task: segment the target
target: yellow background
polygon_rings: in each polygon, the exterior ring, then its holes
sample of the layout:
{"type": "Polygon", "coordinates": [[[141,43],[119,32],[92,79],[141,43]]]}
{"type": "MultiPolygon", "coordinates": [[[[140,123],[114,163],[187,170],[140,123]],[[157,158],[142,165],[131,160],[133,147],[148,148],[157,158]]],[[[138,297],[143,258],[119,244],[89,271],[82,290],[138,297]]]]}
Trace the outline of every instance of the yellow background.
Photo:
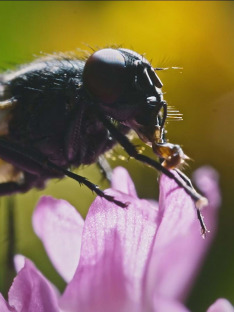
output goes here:
{"type": "MultiPolygon", "coordinates": [[[[139,53],[145,53],[155,67],[181,66],[184,70],[170,70],[158,73],[164,84],[165,97],[169,104],[177,107],[183,114],[184,121],[168,123],[167,130],[170,141],[181,145],[185,151],[193,160],[185,171],[189,176],[196,167],[208,164],[216,168],[219,172],[223,201],[219,222],[219,232],[187,304],[194,311],[204,311],[217,297],[226,297],[234,303],[234,56],[234,3],[229,1],[84,1],[0,1],[0,66],[3,70],[31,60],[41,52],[69,51],[77,49],[88,49],[87,45],[96,48],[114,44],[133,49],[139,53]]],[[[15,196],[14,223],[16,241],[15,250],[31,258],[42,272],[62,289],[64,284],[52,267],[38,239],[34,236],[31,226],[31,213],[40,195],[49,194],[68,199],[84,216],[94,197],[85,187],[80,188],[74,181],[65,180],[52,182],[44,192],[34,190],[27,194],[15,196]]],[[[140,196],[157,198],[157,175],[153,170],[142,165],[133,160],[112,162],[112,166],[121,165],[128,168],[133,177],[140,196]]],[[[9,200],[3,197],[0,202],[0,290],[5,293],[12,277],[6,265],[6,251],[9,246],[8,225],[7,221],[9,200]]],[[[78,172],[104,188],[108,186],[95,166],[79,170],[78,172]]]]}

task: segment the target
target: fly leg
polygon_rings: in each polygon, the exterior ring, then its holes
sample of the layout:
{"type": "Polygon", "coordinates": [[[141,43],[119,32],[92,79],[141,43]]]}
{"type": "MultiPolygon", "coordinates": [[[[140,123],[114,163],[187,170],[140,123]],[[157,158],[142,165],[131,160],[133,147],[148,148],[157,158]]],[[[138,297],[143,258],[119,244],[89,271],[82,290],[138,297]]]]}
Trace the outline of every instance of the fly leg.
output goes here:
{"type": "MultiPolygon", "coordinates": [[[[110,195],[105,194],[98,186],[89,181],[85,178],[57,165],[50,161],[42,154],[35,150],[28,147],[21,147],[18,143],[7,140],[2,137],[0,140],[0,158],[7,162],[8,162],[20,170],[27,172],[33,175],[41,177],[42,181],[46,181],[46,179],[67,176],[77,181],[79,184],[87,186],[90,190],[94,192],[99,196],[123,208],[127,208],[128,204],[120,202],[110,195]]],[[[17,192],[14,185],[7,185],[4,187],[12,188],[17,192]]],[[[30,188],[35,185],[28,185],[30,188]]]]}
{"type": "MultiPolygon", "coordinates": [[[[160,158],[162,166],[163,166],[168,169],[175,169],[179,175],[189,187],[195,191],[190,179],[183,173],[178,169],[179,166],[184,163],[186,159],[189,159],[189,157],[185,155],[181,147],[178,145],[173,144],[165,142],[164,137],[163,139],[161,129],[163,129],[163,126],[158,129],[157,131],[157,128],[154,134],[154,139],[152,144],[152,148],[156,155],[160,158]]],[[[204,222],[203,217],[201,213],[200,206],[199,208],[196,204],[197,217],[200,223],[202,236],[205,236],[208,231],[204,222]]],[[[162,124],[164,125],[165,119],[162,124]]]]}
{"type": "Polygon", "coordinates": [[[168,169],[173,169],[177,168],[182,164],[186,161],[185,160],[189,158],[187,155],[185,155],[182,149],[179,145],[176,145],[171,143],[167,143],[165,138],[164,127],[165,122],[167,115],[167,106],[166,102],[164,103],[163,104],[163,109],[164,111],[163,116],[160,121],[160,125],[156,126],[151,138],[152,146],[152,148],[155,154],[162,160],[161,162],[164,167],[168,169]]]}
{"type": "MultiPolygon", "coordinates": [[[[201,227],[201,233],[204,238],[209,231],[206,226],[204,222],[204,218],[201,213],[201,209],[198,209],[200,208],[196,206],[197,216],[198,219],[200,223],[201,227]]],[[[194,188],[190,179],[182,172],[178,169],[175,169],[175,170],[179,175],[187,184],[189,186],[193,189],[194,189],[194,188]]]]}
{"type": "MultiPolygon", "coordinates": [[[[176,182],[178,186],[182,187],[190,197],[194,200],[195,204],[197,210],[200,210],[202,207],[207,205],[207,199],[198,193],[197,193],[195,189],[189,185],[185,179],[179,175],[179,177],[175,176],[172,171],[169,170],[162,165],[158,162],[144,155],[138,153],[137,149],[135,147],[129,140],[127,137],[117,130],[115,126],[99,111],[99,117],[105,127],[109,130],[111,134],[122,146],[129,155],[130,156],[142,162],[147,164],[166,175],[168,177],[176,182]]],[[[200,225],[201,225],[203,237],[205,235],[206,229],[203,222],[201,218],[199,218],[200,225]]]]}
{"type": "Polygon", "coordinates": [[[96,185],[84,177],[76,174],[51,162],[47,161],[47,167],[52,170],[59,172],[57,173],[62,173],[66,176],[71,178],[75,180],[81,185],[83,184],[84,185],[88,187],[88,188],[99,196],[106,199],[107,200],[114,203],[119,206],[123,208],[126,208],[128,205],[128,203],[124,203],[115,199],[113,196],[105,194],[101,189],[99,189],[98,185],[96,185]]]}

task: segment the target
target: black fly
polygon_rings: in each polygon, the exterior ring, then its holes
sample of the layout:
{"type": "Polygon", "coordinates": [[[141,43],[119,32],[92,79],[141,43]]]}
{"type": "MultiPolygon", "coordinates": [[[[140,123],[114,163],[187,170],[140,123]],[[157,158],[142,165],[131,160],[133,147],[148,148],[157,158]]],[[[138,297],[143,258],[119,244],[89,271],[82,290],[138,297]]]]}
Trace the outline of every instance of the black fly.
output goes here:
{"type": "Polygon", "coordinates": [[[108,48],[97,51],[85,60],[81,60],[74,57],[56,56],[37,60],[14,71],[3,73],[0,78],[0,195],[4,195],[19,192],[25,192],[34,187],[43,188],[47,179],[68,176],[86,186],[100,196],[122,207],[127,206],[105,193],[85,178],[72,172],[68,168],[97,162],[99,157],[118,143],[122,146],[130,156],[155,168],[177,182],[191,197],[195,202],[203,236],[207,231],[200,213],[200,208],[206,203],[206,199],[196,192],[192,186],[190,180],[177,168],[186,158],[180,146],[165,142],[164,126],[167,115],[167,104],[163,99],[162,84],[154,69],[148,61],[140,55],[133,51],[120,48],[116,49],[108,48]],[[143,142],[151,145],[153,150],[160,160],[159,162],[139,153],[133,144],[129,140],[126,135],[131,129],[135,131],[143,142]],[[179,178],[174,175],[172,168],[178,172],[179,178]]]}

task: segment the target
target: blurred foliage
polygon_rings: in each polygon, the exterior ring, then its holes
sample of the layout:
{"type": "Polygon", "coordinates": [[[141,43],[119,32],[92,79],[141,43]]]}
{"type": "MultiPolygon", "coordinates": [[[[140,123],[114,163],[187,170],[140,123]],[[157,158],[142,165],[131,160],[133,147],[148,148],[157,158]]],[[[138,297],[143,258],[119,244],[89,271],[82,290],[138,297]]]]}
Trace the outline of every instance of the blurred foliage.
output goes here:
{"type": "MultiPolygon", "coordinates": [[[[199,166],[209,164],[216,168],[220,174],[223,204],[220,214],[218,234],[187,305],[194,311],[204,311],[217,297],[225,297],[234,303],[234,203],[233,188],[234,124],[233,120],[234,112],[234,43],[233,39],[234,29],[234,2],[228,1],[86,1],[0,1],[0,68],[5,69],[11,68],[17,64],[30,61],[41,52],[70,51],[77,49],[90,50],[89,46],[96,48],[118,43],[127,48],[131,48],[151,59],[154,67],[182,66],[183,70],[170,70],[158,73],[164,84],[165,97],[169,104],[179,109],[184,115],[184,122],[172,122],[167,125],[169,141],[179,143],[193,160],[185,171],[188,175],[199,166]]],[[[42,191],[33,190],[27,194],[15,196],[14,223],[16,236],[16,252],[24,254],[34,261],[38,268],[53,282],[63,288],[64,284],[52,267],[41,244],[32,231],[31,215],[38,198],[43,194],[50,194],[56,197],[68,199],[84,216],[94,197],[85,187],[80,188],[75,182],[65,179],[50,182],[47,189],[42,191]]],[[[157,198],[157,173],[133,160],[128,161],[119,161],[111,162],[112,166],[121,165],[128,168],[135,182],[140,196],[157,198]]],[[[6,294],[11,278],[7,265],[6,253],[9,246],[7,199],[2,197],[0,209],[0,290],[6,294]]],[[[85,168],[79,169],[79,173],[105,188],[109,185],[102,178],[95,165],[85,168]]],[[[116,153],[122,153],[119,148],[116,153]]]]}

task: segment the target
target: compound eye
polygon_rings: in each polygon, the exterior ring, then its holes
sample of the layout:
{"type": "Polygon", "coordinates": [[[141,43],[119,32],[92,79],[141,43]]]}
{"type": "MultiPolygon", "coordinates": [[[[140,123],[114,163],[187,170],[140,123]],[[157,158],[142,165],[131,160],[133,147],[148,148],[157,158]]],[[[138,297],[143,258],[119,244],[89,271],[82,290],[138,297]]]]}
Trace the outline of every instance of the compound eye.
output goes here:
{"type": "Polygon", "coordinates": [[[120,97],[123,92],[125,88],[126,75],[125,70],[126,66],[124,57],[118,50],[110,49],[103,49],[96,52],[90,56],[86,62],[83,73],[83,79],[84,87],[93,98],[100,101],[105,104],[112,104],[120,97]]]}

